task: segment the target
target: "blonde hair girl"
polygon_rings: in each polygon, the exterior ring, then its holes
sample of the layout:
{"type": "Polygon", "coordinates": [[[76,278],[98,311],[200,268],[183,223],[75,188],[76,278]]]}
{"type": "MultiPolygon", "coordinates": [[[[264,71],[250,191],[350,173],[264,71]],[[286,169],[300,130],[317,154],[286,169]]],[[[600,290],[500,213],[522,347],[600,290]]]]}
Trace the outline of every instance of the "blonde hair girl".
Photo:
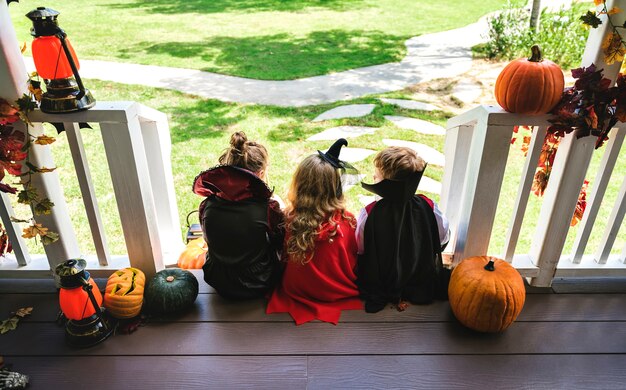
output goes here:
{"type": "Polygon", "coordinates": [[[356,277],[354,269],[356,265],[355,217],[345,209],[341,186],[341,168],[343,163],[338,158],[341,145],[348,145],[344,139],[338,141],[325,153],[308,156],[299,164],[293,177],[288,196],[288,205],[286,209],[286,237],[285,250],[288,260],[282,282],[272,295],[268,304],[267,313],[288,312],[298,325],[316,319],[337,324],[342,309],[363,309],[355,282],[356,277]]]}

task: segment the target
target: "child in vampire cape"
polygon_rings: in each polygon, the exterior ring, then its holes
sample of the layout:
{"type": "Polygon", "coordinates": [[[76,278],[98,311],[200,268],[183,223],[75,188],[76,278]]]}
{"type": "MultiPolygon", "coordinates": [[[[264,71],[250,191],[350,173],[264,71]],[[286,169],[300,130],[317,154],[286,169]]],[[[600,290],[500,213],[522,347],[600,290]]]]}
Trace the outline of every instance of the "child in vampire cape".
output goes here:
{"type": "Polygon", "coordinates": [[[361,184],[365,189],[381,197],[361,210],[357,223],[357,239],[359,250],[357,273],[357,284],[367,312],[377,312],[383,309],[387,303],[397,304],[403,301],[419,304],[429,303],[435,299],[446,299],[449,276],[449,270],[443,268],[441,253],[448,240],[448,223],[434,202],[425,196],[415,194],[426,165],[424,161],[411,149],[404,147],[389,147],[379,153],[374,159],[375,173],[375,184],[361,184]]]}

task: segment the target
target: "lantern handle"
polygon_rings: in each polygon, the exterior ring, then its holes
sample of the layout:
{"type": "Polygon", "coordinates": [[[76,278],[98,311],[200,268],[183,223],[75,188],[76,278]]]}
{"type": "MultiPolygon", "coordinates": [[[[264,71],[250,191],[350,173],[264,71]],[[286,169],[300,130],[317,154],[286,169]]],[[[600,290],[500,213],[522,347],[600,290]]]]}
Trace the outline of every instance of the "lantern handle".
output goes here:
{"type": "Polygon", "coordinates": [[[105,331],[108,331],[108,326],[106,322],[103,318],[103,314],[99,304],[98,304],[96,299],[92,291],[93,287],[91,283],[86,279],[82,278],[83,285],[82,288],[88,295],[90,301],[95,311],[96,315],[103,327],[105,331]]]}
{"type": "Polygon", "coordinates": [[[79,100],[86,94],[85,89],[78,71],[77,67],[66,43],[66,39],[67,35],[64,30],[57,26],[57,32],[55,35],[60,41],[65,54],[67,58],[79,88],[79,93],[76,95],[76,99],[79,100]]]}

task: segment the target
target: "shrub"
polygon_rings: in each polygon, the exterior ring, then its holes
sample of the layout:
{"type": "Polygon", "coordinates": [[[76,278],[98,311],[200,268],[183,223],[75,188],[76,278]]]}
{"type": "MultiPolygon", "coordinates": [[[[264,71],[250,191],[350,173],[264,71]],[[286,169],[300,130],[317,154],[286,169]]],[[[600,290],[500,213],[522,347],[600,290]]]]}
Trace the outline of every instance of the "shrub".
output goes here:
{"type": "Polygon", "coordinates": [[[579,19],[589,5],[577,3],[568,9],[561,9],[557,12],[542,12],[539,31],[535,32],[530,29],[530,10],[521,7],[518,1],[508,1],[504,9],[488,19],[489,29],[487,42],[475,48],[475,54],[480,57],[499,60],[509,60],[530,56],[530,47],[534,44],[540,45],[546,59],[550,59],[565,69],[579,66],[587,39],[588,32],[579,19]]]}

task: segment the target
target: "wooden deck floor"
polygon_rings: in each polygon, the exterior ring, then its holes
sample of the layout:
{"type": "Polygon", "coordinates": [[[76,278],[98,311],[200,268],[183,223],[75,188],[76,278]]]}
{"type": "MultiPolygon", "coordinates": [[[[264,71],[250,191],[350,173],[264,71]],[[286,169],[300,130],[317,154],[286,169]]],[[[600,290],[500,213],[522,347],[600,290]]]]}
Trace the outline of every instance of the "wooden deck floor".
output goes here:
{"type": "Polygon", "coordinates": [[[200,278],[201,291],[194,310],[176,319],[151,321],[131,335],[115,335],[99,345],[88,349],[73,349],[65,345],[63,330],[54,323],[58,310],[57,292],[51,280],[0,280],[0,321],[20,307],[34,306],[33,314],[21,322],[16,330],[0,336],[0,355],[16,371],[29,375],[32,389],[176,389],[237,388],[302,389],[368,388],[455,389],[625,389],[626,384],[626,283],[624,279],[574,284],[569,281],[556,282],[552,290],[529,290],[525,307],[516,323],[504,333],[492,335],[479,334],[463,328],[452,316],[448,303],[441,302],[426,306],[412,306],[402,313],[390,308],[374,315],[353,311],[345,311],[338,326],[318,322],[296,327],[286,314],[264,315],[264,300],[241,303],[227,302],[215,294],[200,278]]]}

